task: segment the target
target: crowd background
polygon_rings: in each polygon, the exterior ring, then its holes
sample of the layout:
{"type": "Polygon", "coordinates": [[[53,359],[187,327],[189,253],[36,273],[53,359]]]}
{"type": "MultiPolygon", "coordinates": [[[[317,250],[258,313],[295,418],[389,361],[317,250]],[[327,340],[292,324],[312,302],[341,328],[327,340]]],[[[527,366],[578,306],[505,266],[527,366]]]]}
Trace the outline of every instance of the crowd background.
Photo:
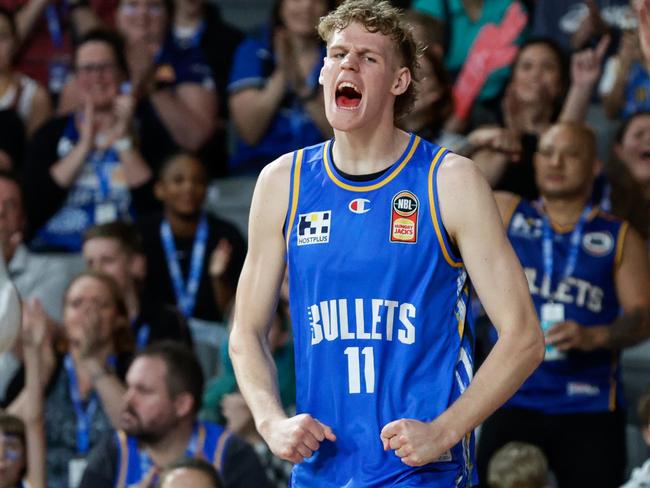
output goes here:
{"type": "MultiPolygon", "coordinates": [[[[314,29],[319,17],[337,5],[334,0],[66,0],[0,0],[0,242],[9,273],[23,300],[23,333],[11,350],[0,355],[0,405],[23,419],[22,426],[0,416],[0,440],[19,435],[23,447],[2,449],[0,477],[19,476],[29,457],[28,477],[32,488],[74,486],[82,479],[70,469],[71,461],[84,458],[104,435],[119,427],[128,366],[135,353],[157,341],[172,340],[194,349],[206,378],[199,418],[224,425],[254,447],[271,483],[285,487],[291,467],[266,450],[237,386],[227,352],[228,322],[246,249],[248,208],[257,173],[279,155],[332,136],[325,118],[318,76],[325,50],[314,29]],[[28,456],[24,441],[45,444],[47,469],[33,473],[43,458],[28,456]],[[89,424],[86,445],[78,445],[80,404],[89,424]]],[[[597,135],[598,155],[604,166],[594,198],[604,209],[630,221],[646,239],[650,232],[650,48],[638,34],[640,1],[623,0],[408,0],[392,2],[405,9],[422,48],[418,103],[399,126],[475,160],[495,189],[511,191],[527,198],[536,198],[532,161],[540,134],[555,121],[586,122],[597,135]]],[[[650,457],[635,407],[650,379],[650,349],[647,343],[626,351],[623,362],[628,400],[628,470],[650,457]]],[[[269,336],[278,368],[282,401],[290,412],[296,397],[287,285],[269,336]]]]}

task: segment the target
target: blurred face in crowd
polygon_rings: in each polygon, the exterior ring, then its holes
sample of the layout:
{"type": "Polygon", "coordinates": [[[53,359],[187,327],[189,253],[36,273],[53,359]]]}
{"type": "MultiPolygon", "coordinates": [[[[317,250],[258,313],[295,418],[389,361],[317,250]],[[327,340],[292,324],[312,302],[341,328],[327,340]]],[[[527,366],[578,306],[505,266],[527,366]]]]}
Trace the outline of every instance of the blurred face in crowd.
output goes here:
{"type": "Polygon", "coordinates": [[[316,25],[318,24],[319,18],[327,13],[328,5],[326,0],[281,0],[280,13],[280,19],[290,33],[303,36],[316,36],[316,25]]]}
{"type": "Polygon", "coordinates": [[[553,126],[542,135],[534,161],[537,186],[541,195],[547,198],[569,198],[588,194],[598,169],[593,141],[588,138],[584,132],[570,126],[559,124],[553,126]]]}
{"type": "Polygon", "coordinates": [[[14,181],[0,177],[0,244],[5,248],[10,250],[22,242],[22,232],[24,225],[24,217],[20,189],[14,181]]]}
{"type": "Polygon", "coordinates": [[[127,45],[143,42],[148,43],[157,43],[163,40],[169,19],[167,9],[163,0],[121,0],[116,18],[116,25],[118,30],[125,38],[127,45]]]}
{"type": "Polygon", "coordinates": [[[124,399],[124,405],[121,417],[121,426],[127,434],[132,435],[146,443],[156,442],[177,426],[182,418],[188,415],[191,411],[192,403],[191,396],[187,393],[182,393],[172,398],[167,382],[167,365],[161,358],[154,356],[140,356],[133,362],[128,371],[126,379],[127,389],[124,399]]]}
{"type": "Polygon", "coordinates": [[[200,213],[207,190],[207,177],[204,167],[196,158],[188,155],[180,155],[165,165],[155,189],[157,198],[163,202],[165,209],[179,216],[194,217],[200,213]]]}
{"type": "Polygon", "coordinates": [[[86,241],[83,246],[82,253],[87,266],[90,269],[101,271],[111,276],[122,290],[132,287],[133,279],[130,271],[133,264],[130,254],[125,251],[120,242],[116,239],[108,237],[96,237],[86,241]]]}
{"type": "Polygon", "coordinates": [[[640,184],[645,185],[650,184],[650,114],[642,114],[633,118],[629,123],[622,137],[620,142],[615,145],[614,150],[616,155],[627,167],[633,176],[640,184]]]}
{"type": "Polygon", "coordinates": [[[3,72],[11,68],[13,55],[15,46],[15,38],[8,18],[0,14],[0,72],[3,72]]]}
{"type": "Polygon", "coordinates": [[[26,464],[25,448],[21,440],[18,436],[11,435],[7,435],[0,430],[0,488],[14,488],[21,480],[26,464]]]}
{"type": "Polygon", "coordinates": [[[78,47],[76,53],[75,68],[77,84],[80,92],[80,99],[90,98],[96,110],[105,110],[112,108],[114,100],[118,96],[120,85],[123,80],[123,75],[118,67],[111,45],[101,41],[89,41],[78,47]]]}
{"type": "Polygon", "coordinates": [[[553,100],[561,95],[562,85],[562,68],[561,61],[553,50],[545,44],[532,44],[527,46],[520,52],[513,70],[512,85],[518,97],[524,101],[534,101],[540,99],[540,94],[553,100]]]}
{"type": "Polygon", "coordinates": [[[201,470],[184,467],[185,468],[177,468],[165,475],[160,485],[160,488],[217,488],[216,486],[209,476],[201,470]]]}
{"type": "Polygon", "coordinates": [[[95,333],[99,342],[103,344],[110,342],[113,333],[120,324],[120,320],[124,319],[119,312],[116,300],[107,284],[95,276],[81,275],[71,283],[64,298],[63,321],[66,334],[71,343],[80,343],[88,333],[95,333]]]}

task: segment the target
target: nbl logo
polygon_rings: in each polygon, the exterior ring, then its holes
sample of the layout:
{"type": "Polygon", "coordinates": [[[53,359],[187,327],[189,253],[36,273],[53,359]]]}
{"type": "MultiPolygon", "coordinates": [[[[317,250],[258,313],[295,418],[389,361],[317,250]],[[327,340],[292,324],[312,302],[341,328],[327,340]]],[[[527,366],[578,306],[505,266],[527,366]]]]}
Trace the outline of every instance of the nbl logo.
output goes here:
{"type": "Polygon", "coordinates": [[[317,211],[299,215],[297,234],[297,245],[307,245],[328,243],[331,225],[331,210],[326,211],[317,211]]]}
{"type": "Polygon", "coordinates": [[[391,227],[390,242],[397,243],[417,243],[417,231],[418,217],[419,201],[416,195],[409,191],[403,190],[394,196],[392,200],[391,219],[391,227]]]}

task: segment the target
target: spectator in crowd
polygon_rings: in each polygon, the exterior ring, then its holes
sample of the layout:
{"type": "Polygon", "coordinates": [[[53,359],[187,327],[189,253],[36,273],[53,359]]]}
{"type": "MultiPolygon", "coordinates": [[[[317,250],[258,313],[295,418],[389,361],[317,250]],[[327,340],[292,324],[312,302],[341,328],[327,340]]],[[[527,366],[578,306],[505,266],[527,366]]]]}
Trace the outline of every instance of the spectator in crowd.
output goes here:
{"type": "Polygon", "coordinates": [[[125,52],[129,67],[133,89],[139,100],[137,115],[140,122],[143,153],[148,162],[156,167],[171,153],[179,150],[198,151],[214,133],[217,116],[217,98],[212,74],[198,45],[185,45],[174,42],[174,38],[168,35],[171,18],[171,3],[163,0],[121,0],[115,24],[127,43],[125,52]]]}
{"type": "Polygon", "coordinates": [[[332,135],[331,129],[325,117],[322,96],[322,89],[317,80],[325,53],[325,47],[318,37],[315,27],[319,18],[327,13],[333,6],[333,0],[275,0],[270,27],[262,30],[259,36],[247,38],[240,46],[235,55],[229,85],[229,106],[238,138],[230,163],[232,173],[256,174],[267,164],[282,154],[300,147],[317,143],[332,135]]]}
{"type": "Polygon", "coordinates": [[[202,457],[214,465],[222,476],[226,488],[269,487],[260,463],[251,447],[216,424],[196,420],[203,388],[203,377],[200,365],[194,355],[186,347],[170,342],[160,342],[140,351],[127,372],[127,390],[123,399],[124,408],[121,417],[121,430],[107,438],[92,451],[80,488],[106,488],[131,486],[142,481],[152,470],[156,471],[182,457],[202,457]]]}
{"type": "Polygon", "coordinates": [[[140,349],[149,344],[165,339],[176,340],[191,346],[192,342],[190,333],[185,319],[176,308],[165,304],[146,294],[141,288],[145,277],[139,275],[146,272],[146,257],[142,251],[141,238],[133,224],[117,221],[92,227],[86,232],[82,252],[88,268],[104,272],[112,277],[124,295],[129,320],[136,343],[136,348],[140,349]]]}
{"type": "Polygon", "coordinates": [[[203,0],[175,0],[171,40],[179,50],[194,49],[198,46],[210,69],[215,82],[218,104],[218,119],[214,136],[208,142],[207,146],[201,150],[201,159],[207,162],[211,176],[226,176],[228,169],[228,163],[226,131],[229,118],[227,98],[227,86],[235,52],[244,37],[243,33],[223,20],[218,4],[214,2],[203,0]]]}
{"type": "MultiPolygon", "coordinates": [[[[446,42],[445,64],[455,80],[466,61],[475,41],[485,26],[500,24],[507,11],[515,2],[523,7],[523,3],[516,0],[495,0],[491,1],[471,0],[446,0],[442,1],[426,0],[416,0],[412,3],[414,9],[430,15],[439,20],[444,25],[446,42]]],[[[508,78],[510,71],[509,67],[503,67],[491,73],[482,86],[478,100],[482,101],[495,99],[501,92],[508,78]]],[[[521,44],[524,37],[517,32],[515,44],[521,44]]],[[[491,49],[506,47],[493,45],[491,49]]],[[[494,41],[497,36],[492,36],[494,41]]]]}
{"type": "Polygon", "coordinates": [[[443,36],[444,28],[438,20],[424,13],[412,10],[404,13],[404,17],[412,28],[414,39],[422,51],[417,74],[418,80],[418,95],[411,111],[399,120],[400,127],[404,130],[415,133],[430,142],[434,142],[455,152],[461,152],[465,145],[465,138],[454,132],[451,128],[456,126],[453,120],[453,90],[451,78],[442,61],[443,51],[443,36]]]}
{"type": "MultiPolygon", "coordinates": [[[[0,245],[3,253],[2,257],[7,264],[9,276],[19,292],[20,298],[27,301],[38,300],[42,305],[49,321],[60,322],[62,317],[62,306],[65,287],[76,272],[81,270],[81,262],[77,263],[76,259],[65,259],[55,256],[40,255],[30,252],[24,242],[25,217],[23,209],[23,196],[19,180],[13,173],[0,171],[0,245]]],[[[20,343],[17,343],[12,351],[0,354],[0,405],[6,405],[16,395],[9,392],[9,386],[19,370],[21,364],[20,343]]]]}
{"type": "MultiPolygon", "coordinates": [[[[648,388],[639,400],[637,409],[640,426],[645,443],[650,447],[650,390],[648,388]]],[[[630,478],[621,488],[642,488],[650,486],[650,458],[640,467],[634,469],[630,478]]]]}
{"type": "Polygon", "coordinates": [[[162,165],[154,193],[163,205],[163,214],[146,220],[141,224],[144,252],[147,257],[148,266],[146,290],[165,303],[177,306],[184,316],[215,322],[225,322],[231,306],[246,250],[244,240],[235,226],[223,220],[205,213],[202,209],[207,187],[207,173],[203,165],[196,157],[181,153],[171,157],[162,165]]]}
{"type": "Polygon", "coordinates": [[[199,458],[185,458],[166,467],[161,476],[158,488],[225,488],[216,469],[208,462],[199,458]]]}
{"type": "Polygon", "coordinates": [[[584,121],[591,93],[600,76],[600,65],[609,41],[606,37],[596,48],[577,53],[572,58],[570,72],[561,49],[551,39],[530,39],[520,50],[514,64],[512,78],[506,87],[505,95],[495,113],[484,112],[474,121],[479,127],[468,135],[469,152],[482,170],[493,187],[518,194],[528,199],[536,199],[537,191],[534,180],[533,157],[536,150],[539,135],[555,121],[584,121]]]}
{"type": "MultiPolygon", "coordinates": [[[[31,452],[34,448],[30,444],[33,440],[28,433],[30,429],[19,417],[0,412],[0,488],[23,488],[27,486],[31,488],[45,488],[45,471],[42,465],[39,472],[38,467],[34,467],[32,461],[33,456],[31,452]]],[[[42,447],[45,442],[41,442],[42,447]]]]}
{"type": "MultiPolygon", "coordinates": [[[[47,445],[47,482],[49,487],[76,486],[83,470],[88,452],[111,427],[118,424],[124,387],[122,381],[132,349],[125,307],[120,291],[114,281],[106,275],[95,271],[85,271],[73,280],[66,291],[64,301],[63,325],[67,346],[58,346],[51,336],[43,340],[41,381],[45,388],[45,421],[47,445]]],[[[25,305],[24,320],[29,328],[43,329],[46,318],[41,308],[37,303],[25,305]]],[[[23,391],[8,409],[12,412],[19,412],[27,408],[28,399],[27,391],[23,391]]],[[[31,375],[27,369],[26,378],[31,375]]]]}
{"type": "Polygon", "coordinates": [[[106,32],[93,31],[80,41],[75,54],[75,67],[77,86],[84,105],[77,112],[54,119],[41,128],[35,136],[28,150],[26,165],[26,187],[28,218],[36,233],[31,247],[40,250],[80,251],[83,232],[92,225],[132,217],[138,204],[143,208],[151,201],[151,187],[147,185],[154,176],[137,147],[133,131],[134,98],[129,94],[120,94],[120,85],[126,81],[126,67],[120,43],[116,37],[106,32]]]}
{"type": "Polygon", "coordinates": [[[520,442],[510,442],[495,452],[488,465],[487,482],[489,488],[549,488],[548,477],[548,462],[542,451],[536,446],[520,442]]]}
{"type": "Polygon", "coordinates": [[[561,488],[580,486],[620,486],[625,468],[625,426],[620,379],[619,355],[622,349],[642,341],[650,336],[650,266],[645,243],[627,223],[601,213],[591,204],[593,183],[598,171],[594,134],[583,124],[563,122],[552,126],[543,133],[535,159],[536,180],[541,196],[540,203],[532,204],[512,194],[496,193],[496,199],[509,237],[527,275],[529,286],[546,338],[546,355],[543,363],[506,404],[483,424],[478,449],[479,479],[484,479],[488,461],[497,449],[512,440],[533,443],[544,451],[561,488]]]}
{"type": "Polygon", "coordinates": [[[13,69],[13,57],[18,45],[18,39],[13,15],[7,10],[1,7],[0,9],[0,110],[10,109],[15,111],[20,117],[24,124],[27,135],[31,136],[52,114],[52,107],[48,93],[37,82],[13,69]]]}
{"type": "Polygon", "coordinates": [[[650,109],[650,74],[648,70],[648,64],[643,59],[641,51],[637,29],[631,28],[622,33],[617,54],[608,59],[603,80],[600,85],[599,89],[605,111],[609,118],[628,117],[637,112],[650,109]]]}
{"type": "Polygon", "coordinates": [[[598,183],[594,196],[595,200],[603,209],[629,221],[646,241],[650,236],[650,112],[639,112],[624,120],[616,135],[611,158],[605,170],[605,174],[598,183]]]}

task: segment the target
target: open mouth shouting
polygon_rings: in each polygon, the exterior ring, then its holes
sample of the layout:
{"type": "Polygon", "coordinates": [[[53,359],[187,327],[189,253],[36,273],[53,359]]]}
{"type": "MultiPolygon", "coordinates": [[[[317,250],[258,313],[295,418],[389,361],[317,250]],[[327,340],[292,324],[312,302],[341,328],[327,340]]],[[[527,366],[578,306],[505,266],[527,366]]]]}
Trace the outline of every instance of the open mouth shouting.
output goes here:
{"type": "Polygon", "coordinates": [[[353,110],[359,107],[362,97],[362,93],[356,85],[350,82],[344,81],[337,86],[335,97],[337,107],[348,110],[353,110]]]}

